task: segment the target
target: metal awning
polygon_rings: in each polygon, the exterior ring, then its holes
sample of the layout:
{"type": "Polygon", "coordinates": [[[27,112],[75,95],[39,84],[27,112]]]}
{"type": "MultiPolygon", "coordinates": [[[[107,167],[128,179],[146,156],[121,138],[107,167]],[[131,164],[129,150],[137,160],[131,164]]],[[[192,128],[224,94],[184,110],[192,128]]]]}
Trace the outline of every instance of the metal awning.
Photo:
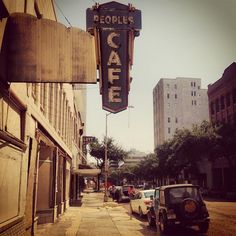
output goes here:
{"type": "Polygon", "coordinates": [[[78,169],[73,171],[74,174],[78,174],[79,176],[83,176],[88,177],[93,176],[95,177],[102,172],[101,171],[100,169],[78,169]]]}

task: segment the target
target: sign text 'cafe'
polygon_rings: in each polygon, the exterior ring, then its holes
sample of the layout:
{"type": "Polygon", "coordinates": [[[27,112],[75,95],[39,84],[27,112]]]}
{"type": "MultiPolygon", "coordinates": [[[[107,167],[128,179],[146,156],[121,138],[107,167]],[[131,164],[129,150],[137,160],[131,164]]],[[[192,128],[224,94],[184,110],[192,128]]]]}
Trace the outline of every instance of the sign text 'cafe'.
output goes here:
{"type": "Polygon", "coordinates": [[[92,9],[87,9],[87,31],[88,31],[95,36],[96,43],[97,63],[99,67],[100,81],[100,91],[102,95],[103,109],[115,113],[119,112],[127,108],[128,104],[128,96],[130,85],[130,76],[129,71],[132,65],[133,57],[133,45],[134,37],[139,35],[139,31],[141,28],[141,12],[130,5],[125,5],[115,2],[110,2],[100,5],[96,4],[92,9]]]}

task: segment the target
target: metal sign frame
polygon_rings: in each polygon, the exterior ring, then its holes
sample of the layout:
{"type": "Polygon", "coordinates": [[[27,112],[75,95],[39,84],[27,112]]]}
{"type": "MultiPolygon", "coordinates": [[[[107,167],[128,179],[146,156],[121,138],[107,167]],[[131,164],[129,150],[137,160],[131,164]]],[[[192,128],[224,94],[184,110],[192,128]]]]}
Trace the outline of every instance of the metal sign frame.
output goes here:
{"type": "Polygon", "coordinates": [[[101,5],[97,4],[92,8],[87,9],[87,31],[95,36],[96,44],[97,64],[99,68],[100,82],[100,92],[102,95],[102,99],[103,109],[113,113],[116,113],[126,109],[128,105],[128,96],[130,88],[130,84],[131,80],[130,75],[130,70],[133,63],[133,45],[134,37],[139,35],[139,31],[141,28],[141,11],[134,8],[131,4],[127,5],[121,4],[113,1],[101,5]]]}

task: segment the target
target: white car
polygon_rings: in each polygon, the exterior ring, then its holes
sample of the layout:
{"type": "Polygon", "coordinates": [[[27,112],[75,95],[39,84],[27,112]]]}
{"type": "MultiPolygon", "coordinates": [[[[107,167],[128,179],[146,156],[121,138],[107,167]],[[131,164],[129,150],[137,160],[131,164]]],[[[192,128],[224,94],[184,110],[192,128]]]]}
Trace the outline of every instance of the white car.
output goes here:
{"type": "Polygon", "coordinates": [[[151,201],[150,196],[154,196],[154,189],[149,189],[151,190],[141,190],[136,193],[130,200],[130,208],[132,213],[138,213],[140,216],[141,217],[147,214],[147,207],[150,205],[151,201]]]}

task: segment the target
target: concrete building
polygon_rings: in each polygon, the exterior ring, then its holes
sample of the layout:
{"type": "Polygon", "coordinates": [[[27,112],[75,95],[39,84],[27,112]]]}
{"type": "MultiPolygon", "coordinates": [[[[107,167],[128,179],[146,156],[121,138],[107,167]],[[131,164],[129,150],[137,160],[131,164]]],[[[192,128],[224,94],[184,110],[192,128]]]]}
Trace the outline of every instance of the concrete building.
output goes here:
{"type": "Polygon", "coordinates": [[[135,166],[140,163],[144,159],[147,154],[143,152],[137,151],[136,149],[132,149],[131,148],[130,153],[124,160],[124,166],[123,164],[122,168],[125,167],[131,167],[135,166]]]}
{"type": "MultiPolygon", "coordinates": [[[[0,0],[0,200],[0,235],[34,235],[35,228],[38,223],[54,222],[67,208],[70,202],[78,198],[78,165],[87,161],[82,152],[82,137],[85,133],[86,111],[86,90],[75,88],[72,84],[54,83],[20,83],[8,82],[13,77],[21,77],[33,79],[40,81],[48,76],[62,77],[66,73],[65,68],[69,69],[71,65],[64,61],[64,57],[71,60],[67,54],[65,42],[60,41],[60,67],[53,58],[49,58],[50,54],[56,55],[57,41],[49,36],[63,28],[62,24],[57,24],[57,20],[53,0],[0,0]],[[26,16],[28,24],[34,23],[39,26],[38,19],[42,20],[44,25],[40,32],[33,31],[24,38],[22,34],[10,35],[11,29],[7,23],[9,18],[20,28],[22,21],[15,20],[18,16],[22,17],[26,16]],[[35,54],[33,50],[38,47],[39,42],[41,48],[49,47],[48,51],[39,51],[35,54]],[[34,32],[45,34],[46,38],[35,37],[34,32]],[[11,40],[17,40],[16,44],[10,45],[11,40]],[[22,67],[17,67],[17,63],[21,63],[22,67]],[[48,24],[44,19],[49,19],[48,24]],[[43,32],[51,27],[49,31],[43,32]],[[16,60],[17,56],[21,60],[16,60]]],[[[89,47],[88,43],[92,36],[81,30],[75,36],[79,38],[83,34],[84,45],[89,47]]],[[[89,54],[80,53],[75,60],[80,60],[80,65],[84,64],[89,54]]],[[[89,74],[73,66],[76,71],[78,77],[85,77],[89,74]]],[[[26,26],[25,30],[30,29],[26,26]]]]}
{"type": "Polygon", "coordinates": [[[197,78],[185,78],[179,77],[175,79],[160,79],[159,81],[153,90],[153,105],[154,127],[154,143],[155,147],[162,144],[165,141],[173,137],[174,132],[175,133],[176,129],[189,128],[191,129],[192,125],[196,123],[200,123],[204,120],[209,120],[207,90],[201,88],[201,79],[197,78]]]}

